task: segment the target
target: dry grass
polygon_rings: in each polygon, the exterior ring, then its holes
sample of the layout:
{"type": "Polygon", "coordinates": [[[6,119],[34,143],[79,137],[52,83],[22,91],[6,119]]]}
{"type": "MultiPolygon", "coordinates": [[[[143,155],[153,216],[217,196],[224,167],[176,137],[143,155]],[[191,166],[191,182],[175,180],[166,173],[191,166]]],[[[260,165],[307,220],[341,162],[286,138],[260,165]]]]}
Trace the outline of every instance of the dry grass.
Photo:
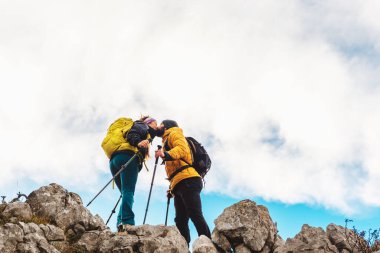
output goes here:
{"type": "Polygon", "coordinates": [[[25,220],[23,221],[26,223],[34,223],[39,225],[40,224],[46,225],[51,223],[51,222],[50,218],[41,216],[32,215],[31,219],[25,220]]]}

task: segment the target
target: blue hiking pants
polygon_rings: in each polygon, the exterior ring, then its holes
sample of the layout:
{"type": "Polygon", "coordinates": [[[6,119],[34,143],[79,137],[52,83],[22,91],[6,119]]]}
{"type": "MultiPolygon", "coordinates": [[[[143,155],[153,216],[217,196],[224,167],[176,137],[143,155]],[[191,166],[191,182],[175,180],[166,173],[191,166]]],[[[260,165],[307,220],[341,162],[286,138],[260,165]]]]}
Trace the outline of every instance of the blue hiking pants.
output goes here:
{"type": "MultiPolygon", "coordinates": [[[[120,224],[124,224],[135,225],[134,214],[132,210],[134,199],[134,194],[140,166],[139,165],[139,158],[135,157],[133,161],[120,173],[118,177],[115,178],[115,182],[121,193],[122,197],[121,205],[119,211],[117,218],[117,226],[120,224]]],[[[131,153],[119,153],[114,155],[110,161],[110,167],[112,175],[115,175],[121,168],[121,166],[128,162],[134,155],[131,153]]]]}

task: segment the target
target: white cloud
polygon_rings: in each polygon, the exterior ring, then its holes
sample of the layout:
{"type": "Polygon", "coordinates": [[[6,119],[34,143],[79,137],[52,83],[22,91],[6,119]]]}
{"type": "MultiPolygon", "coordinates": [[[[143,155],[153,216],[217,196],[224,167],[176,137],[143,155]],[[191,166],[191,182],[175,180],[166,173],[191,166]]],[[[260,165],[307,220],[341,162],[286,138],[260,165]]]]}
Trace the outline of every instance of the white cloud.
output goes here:
{"type": "MultiPolygon", "coordinates": [[[[99,181],[108,171],[107,161],[99,146],[105,130],[113,119],[122,115],[138,117],[140,113],[149,113],[159,119],[172,118],[177,120],[188,135],[192,135],[207,143],[214,163],[207,181],[207,190],[242,197],[259,196],[288,203],[307,203],[318,204],[347,213],[355,211],[353,203],[380,207],[376,186],[380,176],[378,155],[380,148],[378,137],[380,107],[378,79],[380,38],[377,16],[380,6],[374,1],[365,2],[355,1],[348,5],[341,1],[322,3],[310,1],[267,2],[252,1],[132,2],[118,1],[111,4],[99,1],[58,3],[43,1],[30,3],[25,1],[21,4],[17,2],[2,2],[0,12],[0,102],[1,172],[0,185],[8,186],[21,176],[39,182],[59,181],[92,189],[99,189],[99,181]]],[[[147,188],[151,174],[141,173],[139,189],[147,188]]],[[[157,184],[165,185],[163,169],[159,169],[157,184]]]]}

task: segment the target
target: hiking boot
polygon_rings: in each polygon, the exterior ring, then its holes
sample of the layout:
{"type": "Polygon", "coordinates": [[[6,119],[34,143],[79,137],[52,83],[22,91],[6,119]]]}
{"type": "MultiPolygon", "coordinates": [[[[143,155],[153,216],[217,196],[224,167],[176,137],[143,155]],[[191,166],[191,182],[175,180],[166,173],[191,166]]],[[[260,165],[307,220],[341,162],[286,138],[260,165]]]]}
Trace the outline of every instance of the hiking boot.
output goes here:
{"type": "Polygon", "coordinates": [[[117,231],[120,232],[128,232],[128,229],[129,231],[132,226],[133,228],[133,225],[127,224],[119,224],[117,228],[117,231]]]}

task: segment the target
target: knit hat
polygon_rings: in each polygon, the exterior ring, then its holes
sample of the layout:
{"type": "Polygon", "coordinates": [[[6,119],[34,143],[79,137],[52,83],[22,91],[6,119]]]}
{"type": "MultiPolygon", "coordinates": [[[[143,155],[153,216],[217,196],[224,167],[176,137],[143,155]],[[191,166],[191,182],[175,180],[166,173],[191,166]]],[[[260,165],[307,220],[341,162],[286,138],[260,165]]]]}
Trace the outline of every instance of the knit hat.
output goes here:
{"type": "Polygon", "coordinates": [[[156,121],[154,118],[149,117],[145,119],[144,122],[144,123],[148,125],[153,122],[156,121]]]}
{"type": "Polygon", "coordinates": [[[176,121],[172,120],[166,120],[162,121],[162,123],[166,129],[169,129],[173,127],[178,127],[178,125],[176,121]]]}

